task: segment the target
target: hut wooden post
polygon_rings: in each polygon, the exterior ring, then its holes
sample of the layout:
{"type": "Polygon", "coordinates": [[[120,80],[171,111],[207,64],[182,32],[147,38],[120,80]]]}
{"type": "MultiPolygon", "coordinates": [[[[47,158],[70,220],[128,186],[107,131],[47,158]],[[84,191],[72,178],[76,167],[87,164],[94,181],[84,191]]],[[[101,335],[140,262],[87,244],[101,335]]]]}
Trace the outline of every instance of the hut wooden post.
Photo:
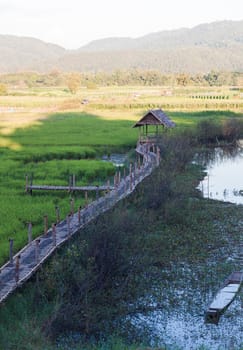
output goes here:
{"type": "Polygon", "coordinates": [[[13,245],[14,241],[11,237],[9,240],[9,251],[10,265],[13,265],[13,245]]]}
{"type": "Polygon", "coordinates": [[[46,214],[44,217],[44,234],[46,235],[48,231],[48,217],[46,214]]]}
{"type": "Polygon", "coordinates": [[[72,186],[75,187],[76,179],[75,178],[75,174],[73,174],[72,182],[72,186]]]}
{"type": "Polygon", "coordinates": [[[30,221],[28,224],[28,243],[30,244],[32,241],[32,224],[30,221]]]}
{"type": "Polygon", "coordinates": [[[52,234],[53,242],[53,246],[56,246],[56,224],[54,223],[52,223],[52,234]]]}
{"type": "Polygon", "coordinates": [[[36,243],[35,248],[35,254],[36,264],[38,264],[40,260],[40,239],[38,239],[34,242],[36,243]]]}
{"type": "Polygon", "coordinates": [[[60,210],[59,206],[57,206],[55,207],[56,217],[56,222],[57,224],[60,223],[60,210]]]}

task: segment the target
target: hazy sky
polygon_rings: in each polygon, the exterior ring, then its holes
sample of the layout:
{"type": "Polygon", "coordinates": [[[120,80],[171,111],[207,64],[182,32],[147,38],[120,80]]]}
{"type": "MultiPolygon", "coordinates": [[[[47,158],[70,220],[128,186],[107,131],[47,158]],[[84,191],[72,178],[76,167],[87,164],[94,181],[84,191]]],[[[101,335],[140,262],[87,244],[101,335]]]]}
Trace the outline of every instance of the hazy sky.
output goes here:
{"type": "Polygon", "coordinates": [[[0,34],[9,34],[34,37],[50,42],[58,44],[66,48],[77,48],[93,40],[109,37],[138,37],[153,32],[165,30],[176,29],[186,27],[190,28],[199,24],[222,20],[243,20],[243,0],[237,0],[117,0],[0,0],[0,34]]]}

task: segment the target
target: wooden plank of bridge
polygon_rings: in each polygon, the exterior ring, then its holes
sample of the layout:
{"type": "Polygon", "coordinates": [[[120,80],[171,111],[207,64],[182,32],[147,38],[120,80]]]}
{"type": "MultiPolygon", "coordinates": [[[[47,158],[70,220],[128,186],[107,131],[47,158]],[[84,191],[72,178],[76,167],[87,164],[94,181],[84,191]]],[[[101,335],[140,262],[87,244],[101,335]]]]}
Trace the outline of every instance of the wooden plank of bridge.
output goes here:
{"type": "MultiPolygon", "coordinates": [[[[60,221],[59,211],[56,212],[57,220],[56,224],[52,224],[52,228],[48,229],[47,224],[47,215],[44,219],[44,234],[32,241],[32,225],[29,224],[28,229],[29,243],[20,251],[14,256],[12,256],[13,240],[10,241],[10,260],[0,268],[0,303],[4,301],[17,287],[22,285],[25,281],[29,279],[51,254],[61,245],[77,232],[85,226],[92,220],[112,207],[120,200],[128,196],[143,179],[149,175],[157,164],[158,156],[152,152],[148,152],[144,146],[139,145],[137,152],[143,155],[144,161],[140,168],[137,167],[135,172],[132,172],[122,179],[119,178],[118,184],[114,190],[108,182],[108,186],[102,186],[108,191],[104,196],[97,199],[93,202],[86,205],[84,209],[79,208],[77,213],[69,214],[65,220],[60,221]]],[[[90,189],[84,186],[85,190],[85,196],[87,196],[87,191],[90,189]]],[[[26,183],[26,188],[30,186],[26,183]]],[[[98,188],[94,186],[94,191],[98,188]]]]}

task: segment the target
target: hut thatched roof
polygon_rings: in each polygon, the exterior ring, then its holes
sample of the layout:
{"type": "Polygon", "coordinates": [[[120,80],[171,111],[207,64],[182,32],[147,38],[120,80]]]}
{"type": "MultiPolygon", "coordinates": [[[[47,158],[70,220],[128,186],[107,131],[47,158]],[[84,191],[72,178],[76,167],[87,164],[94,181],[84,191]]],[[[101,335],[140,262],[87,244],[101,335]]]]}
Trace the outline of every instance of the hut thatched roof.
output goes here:
{"type": "Polygon", "coordinates": [[[160,109],[154,109],[156,110],[151,110],[146,113],[133,127],[139,127],[145,125],[162,125],[167,128],[171,128],[175,127],[175,123],[160,109]]]}

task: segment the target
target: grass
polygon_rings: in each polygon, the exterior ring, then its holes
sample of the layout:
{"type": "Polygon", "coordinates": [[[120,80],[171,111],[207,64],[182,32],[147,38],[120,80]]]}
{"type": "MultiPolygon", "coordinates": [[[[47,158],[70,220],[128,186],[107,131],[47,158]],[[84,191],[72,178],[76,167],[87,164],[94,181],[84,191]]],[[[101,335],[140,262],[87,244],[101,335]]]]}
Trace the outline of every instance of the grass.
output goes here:
{"type": "MultiPolygon", "coordinates": [[[[66,216],[70,209],[70,194],[58,192],[36,192],[31,196],[25,194],[25,179],[26,175],[32,176],[35,184],[68,185],[70,175],[75,174],[77,185],[104,183],[113,175],[115,170],[112,164],[98,159],[105,153],[109,153],[113,151],[126,151],[135,146],[137,135],[137,131],[131,128],[133,122],[118,120],[106,120],[93,115],[75,112],[54,114],[37,121],[34,117],[31,123],[20,128],[17,122],[11,123],[11,115],[4,122],[4,131],[9,125],[13,131],[6,136],[6,132],[2,133],[1,140],[3,140],[0,150],[0,189],[1,193],[0,200],[0,215],[2,219],[0,225],[0,262],[1,266],[8,258],[8,238],[14,238],[14,249],[16,253],[27,241],[27,223],[32,220],[33,226],[33,235],[36,236],[43,232],[43,216],[47,214],[49,218],[49,224],[55,221],[55,206],[59,205],[62,219],[66,216]]],[[[75,201],[75,209],[84,204],[84,194],[79,192],[72,195],[75,201]]]]}

